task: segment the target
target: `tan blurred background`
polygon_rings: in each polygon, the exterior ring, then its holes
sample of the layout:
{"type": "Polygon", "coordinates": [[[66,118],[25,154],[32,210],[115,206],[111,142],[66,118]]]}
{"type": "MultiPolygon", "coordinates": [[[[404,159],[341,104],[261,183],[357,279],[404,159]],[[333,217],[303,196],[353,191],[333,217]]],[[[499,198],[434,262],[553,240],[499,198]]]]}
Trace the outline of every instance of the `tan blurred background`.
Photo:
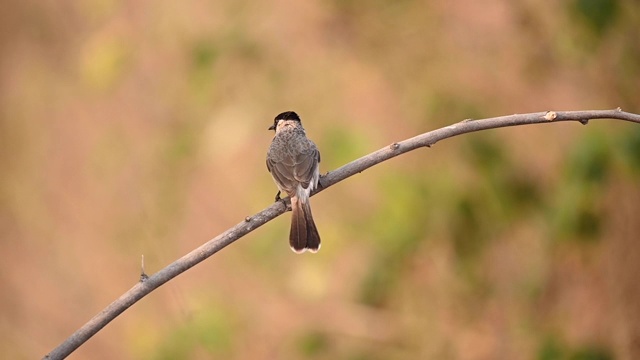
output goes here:
{"type": "MultiPolygon", "coordinates": [[[[486,1],[207,1],[26,0],[4,2],[0,18],[0,352],[5,359],[34,359],[44,355],[139,280],[140,255],[145,255],[147,273],[153,273],[248,216],[270,205],[277,190],[264,165],[271,133],[266,130],[278,112],[295,109],[321,152],[323,173],[386,145],[460,120],[538,111],[621,108],[640,113],[640,5],[632,0],[486,1]]],[[[318,255],[294,255],[287,246],[289,214],[276,219],[144,298],[75,352],[72,359],[486,359],[595,360],[640,359],[640,125],[613,121],[593,121],[587,126],[572,123],[502,129],[457,137],[382,164],[313,197],[314,214],[324,243],[318,255]]]]}

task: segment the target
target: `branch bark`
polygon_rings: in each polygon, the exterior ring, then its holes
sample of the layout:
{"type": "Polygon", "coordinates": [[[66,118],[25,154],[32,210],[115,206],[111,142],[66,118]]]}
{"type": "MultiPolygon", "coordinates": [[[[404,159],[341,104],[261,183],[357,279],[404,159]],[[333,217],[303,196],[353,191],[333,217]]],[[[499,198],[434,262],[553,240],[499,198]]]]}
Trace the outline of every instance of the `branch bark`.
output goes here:
{"type": "MultiPolygon", "coordinates": [[[[139,282],[95,316],[47,355],[44,359],[64,359],[124,311],[157,288],[204,260],[235,241],[287,211],[287,206],[281,202],[275,203],[256,214],[251,216],[192,251],[151,276],[143,273],[139,282]]],[[[386,160],[422,147],[429,147],[441,140],[467,133],[501,127],[569,121],[577,121],[586,125],[591,119],[613,119],[640,123],[640,115],[624,112],[620,108],[612,110],[571,111],[552,111],[524,114],[518,114],[478,120],[467,120],[422,134],[406,140],[394,143],[351,162],[321,177],[319,188],[314,194],[322,191],[335,184],[386,160]]]]}

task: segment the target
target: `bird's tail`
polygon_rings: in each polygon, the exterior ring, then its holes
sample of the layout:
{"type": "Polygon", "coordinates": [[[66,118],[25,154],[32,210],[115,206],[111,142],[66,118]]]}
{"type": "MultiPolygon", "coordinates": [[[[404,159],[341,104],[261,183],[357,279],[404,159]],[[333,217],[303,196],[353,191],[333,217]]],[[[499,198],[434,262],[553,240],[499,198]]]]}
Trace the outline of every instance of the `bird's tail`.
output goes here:
{"type": "Polygon", "coordinates": [[[293,251],[297,253],[301,253],[307,250],[313,253],[317,252],[320,248],[321,242],[320,237],[312,216],[309,198],[300,198],[297,196],[291,196],[292,217],[290,235],[290,245],[293,251]]]}

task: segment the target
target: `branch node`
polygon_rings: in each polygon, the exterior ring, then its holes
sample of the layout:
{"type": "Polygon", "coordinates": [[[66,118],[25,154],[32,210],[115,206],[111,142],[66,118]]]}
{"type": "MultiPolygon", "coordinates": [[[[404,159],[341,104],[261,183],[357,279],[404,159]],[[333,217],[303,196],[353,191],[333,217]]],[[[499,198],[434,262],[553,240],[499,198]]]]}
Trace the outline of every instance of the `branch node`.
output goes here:
{"type": "Polygon", "coordinates": [[[395,151],[396,150],[400,147],[400,146],[401,145],[396,142],[395,142],[390,145],[390,149],[395,151]]]}
{"type": "Polygon", "coordinates": [[[617,112],[622,112],[622,111],[621,107],[618,107],[614,110],[617,112]]]}
{"type": "Polygon", "coordinates": [[[548,121],[552,121],[556,119],[557,117],[557,113],[554,111],[547,111],[545,115],[544,114],[544,119],[546,119],[548,121]]]}
{"type": "Polygon", "coordinates": [[[245,217],[244,221],[246,222],[250,222],[252,220],[251,216],[246,216],[248,217],[245,217]]]}
{"type": "Polygon", "coordinates": [[[141,267],[140,282],[144,282],[148,279],[148,275],[145,273],[144,260],[144,255],[142,255],[141,258],[141,267]]]}
{"type": "Polygon", "coordinates": [[[589,121],[589,119],[582,119],[578,120],[582,125],[587,125],[589,121]]]}
{"type": "Polygon", "coordinates": [[[461,121],[463,123],[474,121],[474,119],[470,118],[468,118],[461,121]]]}

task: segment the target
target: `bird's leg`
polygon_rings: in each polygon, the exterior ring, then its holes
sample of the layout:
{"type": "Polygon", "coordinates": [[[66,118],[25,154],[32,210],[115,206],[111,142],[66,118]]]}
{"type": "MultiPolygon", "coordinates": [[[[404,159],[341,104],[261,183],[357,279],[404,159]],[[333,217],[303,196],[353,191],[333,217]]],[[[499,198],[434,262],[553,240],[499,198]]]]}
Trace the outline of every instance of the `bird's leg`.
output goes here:
{"type": "Polygon", "coordinates": [[[281,191],[278,191],[275,198],[275,202],[280,202],[284,205],[286,209],[290,209],[290,207],[287,203],[285,199],[281,198],[281,191]]]}

